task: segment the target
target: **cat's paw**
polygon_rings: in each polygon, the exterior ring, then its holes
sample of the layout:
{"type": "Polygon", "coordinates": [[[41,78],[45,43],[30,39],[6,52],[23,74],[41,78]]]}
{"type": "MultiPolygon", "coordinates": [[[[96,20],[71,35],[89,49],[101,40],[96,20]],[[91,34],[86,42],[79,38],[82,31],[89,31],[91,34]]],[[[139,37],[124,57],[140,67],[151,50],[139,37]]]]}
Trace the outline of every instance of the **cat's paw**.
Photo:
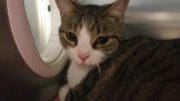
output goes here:
{"type": "Polygon", "coordinates": [[[60,101],[65,101],[67,95],[69,91],[69,89],[68,85],[64,85],[59,91],[59,97],[60,101]]]}

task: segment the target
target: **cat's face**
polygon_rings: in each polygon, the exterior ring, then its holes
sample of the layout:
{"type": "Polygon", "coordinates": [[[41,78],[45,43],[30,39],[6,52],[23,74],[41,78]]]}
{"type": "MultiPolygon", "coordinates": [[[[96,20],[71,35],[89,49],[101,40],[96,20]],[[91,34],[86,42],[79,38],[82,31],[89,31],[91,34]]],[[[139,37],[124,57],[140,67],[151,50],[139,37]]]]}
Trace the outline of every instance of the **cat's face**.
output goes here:
{"type": "Polygon", "coordinates": [[[118,50],[119,46],[119,40],[121,39],[122,35],[121,26],[123,18],[123,14],[118,14],[116,10],[120,10],[121,7],[117,8],[116,8],[117,4],[110,5],[99,7],[101,6],[84,6],[76,4],[73,2],[69,0],[56,0],[62,16],[62,24],[59,32],[61,43],[64,48],[65,49],[68,56],[71,60],[72,62],[83,65],[92,66],[96,66],[98,65],[105,60],[110,57],[118,50]],[[116,9],[114,12],[115,7],[116,9]]]}
{"type": "Polygon", "coordinates": [[[110,39],[109,39],[105,37],[92,36],[91,31],[90,33],[85,25],[83,25],[82,28],[79,29],[78,32],[69,32],[61,33],[60,36],[63,41],[62,44],[65,47],[67,55],[69,56],[73,63],[74,62],[79,64],[88,65],[97,65],[101,62],[106,58],[106,53],[104,52],[104,48],[101,47],[104,46],[110,43],[110,39]],[[99,41],[98,44],[103,46],[95,46],[95,47],[92,45],[97,44],[93,41],[99,41]],[[64,43],[66,44],[63,44],[64,43]]]}

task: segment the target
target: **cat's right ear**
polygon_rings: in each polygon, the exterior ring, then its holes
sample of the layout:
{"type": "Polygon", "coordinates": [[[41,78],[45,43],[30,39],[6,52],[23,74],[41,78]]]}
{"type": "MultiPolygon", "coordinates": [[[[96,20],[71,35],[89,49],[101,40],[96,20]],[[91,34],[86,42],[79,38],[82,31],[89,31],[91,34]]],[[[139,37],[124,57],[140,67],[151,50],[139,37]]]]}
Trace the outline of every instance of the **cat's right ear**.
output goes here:
{"type": "Polygon", "coordinates": [[[106,12],[108,16],[109,15],[112,16],[116,18],[121,21],[125,20],[124,19],[125,14],[129,1],[130,0],[117,0],[111,5],[110,6],[107,10],[106,12]]]}
{"type": "Polygon", "coordinates": [[[61,16],[64,16],[75,12],[76,10],[77,12],[77,9],[75,5],[75,2],[77,2],[77,0],[56,0],[56,3],[60,11],[61,16]]]}

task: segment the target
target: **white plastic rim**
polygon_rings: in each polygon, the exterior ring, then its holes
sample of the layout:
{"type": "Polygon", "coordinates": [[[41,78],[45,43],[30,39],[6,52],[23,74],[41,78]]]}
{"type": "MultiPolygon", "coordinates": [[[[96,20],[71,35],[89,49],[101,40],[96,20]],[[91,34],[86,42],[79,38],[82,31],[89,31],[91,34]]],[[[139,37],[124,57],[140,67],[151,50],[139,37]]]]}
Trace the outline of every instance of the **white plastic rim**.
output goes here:
{"type": "Polygon", "coordinates": [[[39,75],[43,77],[47,77],[48,78],[56,76],[62,69],[66,60],[66,56],[65,56],[63,51],[61,51],[59,57],[54,62],[49,65],[42,61],[42,60],[37,50],[32,34],[25,11],[24,3],[23,0],[7,0],[8,19],[9,19],[11,29],[13,38],[14,38],[15,42],[20,53],[26,63],[32,70],[34,72],[39,75]]]}
{"type": "Polygon", "coordinates": [[[60,16],[58,12],[59,12],[55,2],[55,0],[24,0],[25,9],[28,20],[33,36],[36,46],[41,57],[43,61],[47,63],[51,63],[55,61],[58,57],[62,49],[59,39],[58,31],[60,23],[60,16]]]}
{"type": "MultiPolygon", "coordinates": [[[[51,3],[46,5],[46,9],[44,10],[47,10],[48,5],[50,6],[51,22],[51,31],[50,35],[51,34],[45,49],[40,53],[41,57],[43,60],[44,61],[47,63],[53,63],[58,57],[60,53],[60,50],[62,50],[62,47],[59,40],[59,27],[61,23],[59,12],[58,8],[55,2],[55,0],[49,0],[50,2],[51,3]]],[[[49,13],[49,12],[50,11],[46,12],[49,13]]]]}
{"type": "Polygon", "coordinates": [[[48,0],[24,0],[24,3],[27,16],[33,36],[33,37],[35,41],[35,43],[40,54],[41,53],[42,53],[44,49],[45,49],[51,34],[51,28],[52,24],[51,19],[51,14],[48,10],[48,5],[50,5],[50,1],[48,0]]]}

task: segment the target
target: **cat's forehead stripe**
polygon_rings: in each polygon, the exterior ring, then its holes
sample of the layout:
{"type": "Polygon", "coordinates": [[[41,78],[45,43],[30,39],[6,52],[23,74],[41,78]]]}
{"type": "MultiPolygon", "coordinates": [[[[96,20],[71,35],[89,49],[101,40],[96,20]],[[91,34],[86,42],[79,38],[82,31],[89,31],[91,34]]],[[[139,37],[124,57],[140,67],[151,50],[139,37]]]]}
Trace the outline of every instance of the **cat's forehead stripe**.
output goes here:
{"type": "Polygon", "coordinates": [[[87,52],[91,50],[92,49],[90,41],[91,39],[90,33],[88,31],[86,26],[84,24],[80,30],[78,38],[78,46],[76,46],[80,48],[78,49],[83,49],[80,51],[84,51],[87,52]]]}
{"type": "MultiPolygon", "coordinates": [[[[77,35],[82,37],[82,36],[86,38],[90,41],[93,37],[97,35],[97,33],[92,31],[91,29],[90,31],[89,25],[87,23],[83,23],[83,25],[77,30],[79,30],[77,34],[77,35]]],[[[84,41],[85,41],[85,40],[84,39],[84,41]]],[[[87,41],[87,40],[86,39],[86,41],[87,41]]]]}

